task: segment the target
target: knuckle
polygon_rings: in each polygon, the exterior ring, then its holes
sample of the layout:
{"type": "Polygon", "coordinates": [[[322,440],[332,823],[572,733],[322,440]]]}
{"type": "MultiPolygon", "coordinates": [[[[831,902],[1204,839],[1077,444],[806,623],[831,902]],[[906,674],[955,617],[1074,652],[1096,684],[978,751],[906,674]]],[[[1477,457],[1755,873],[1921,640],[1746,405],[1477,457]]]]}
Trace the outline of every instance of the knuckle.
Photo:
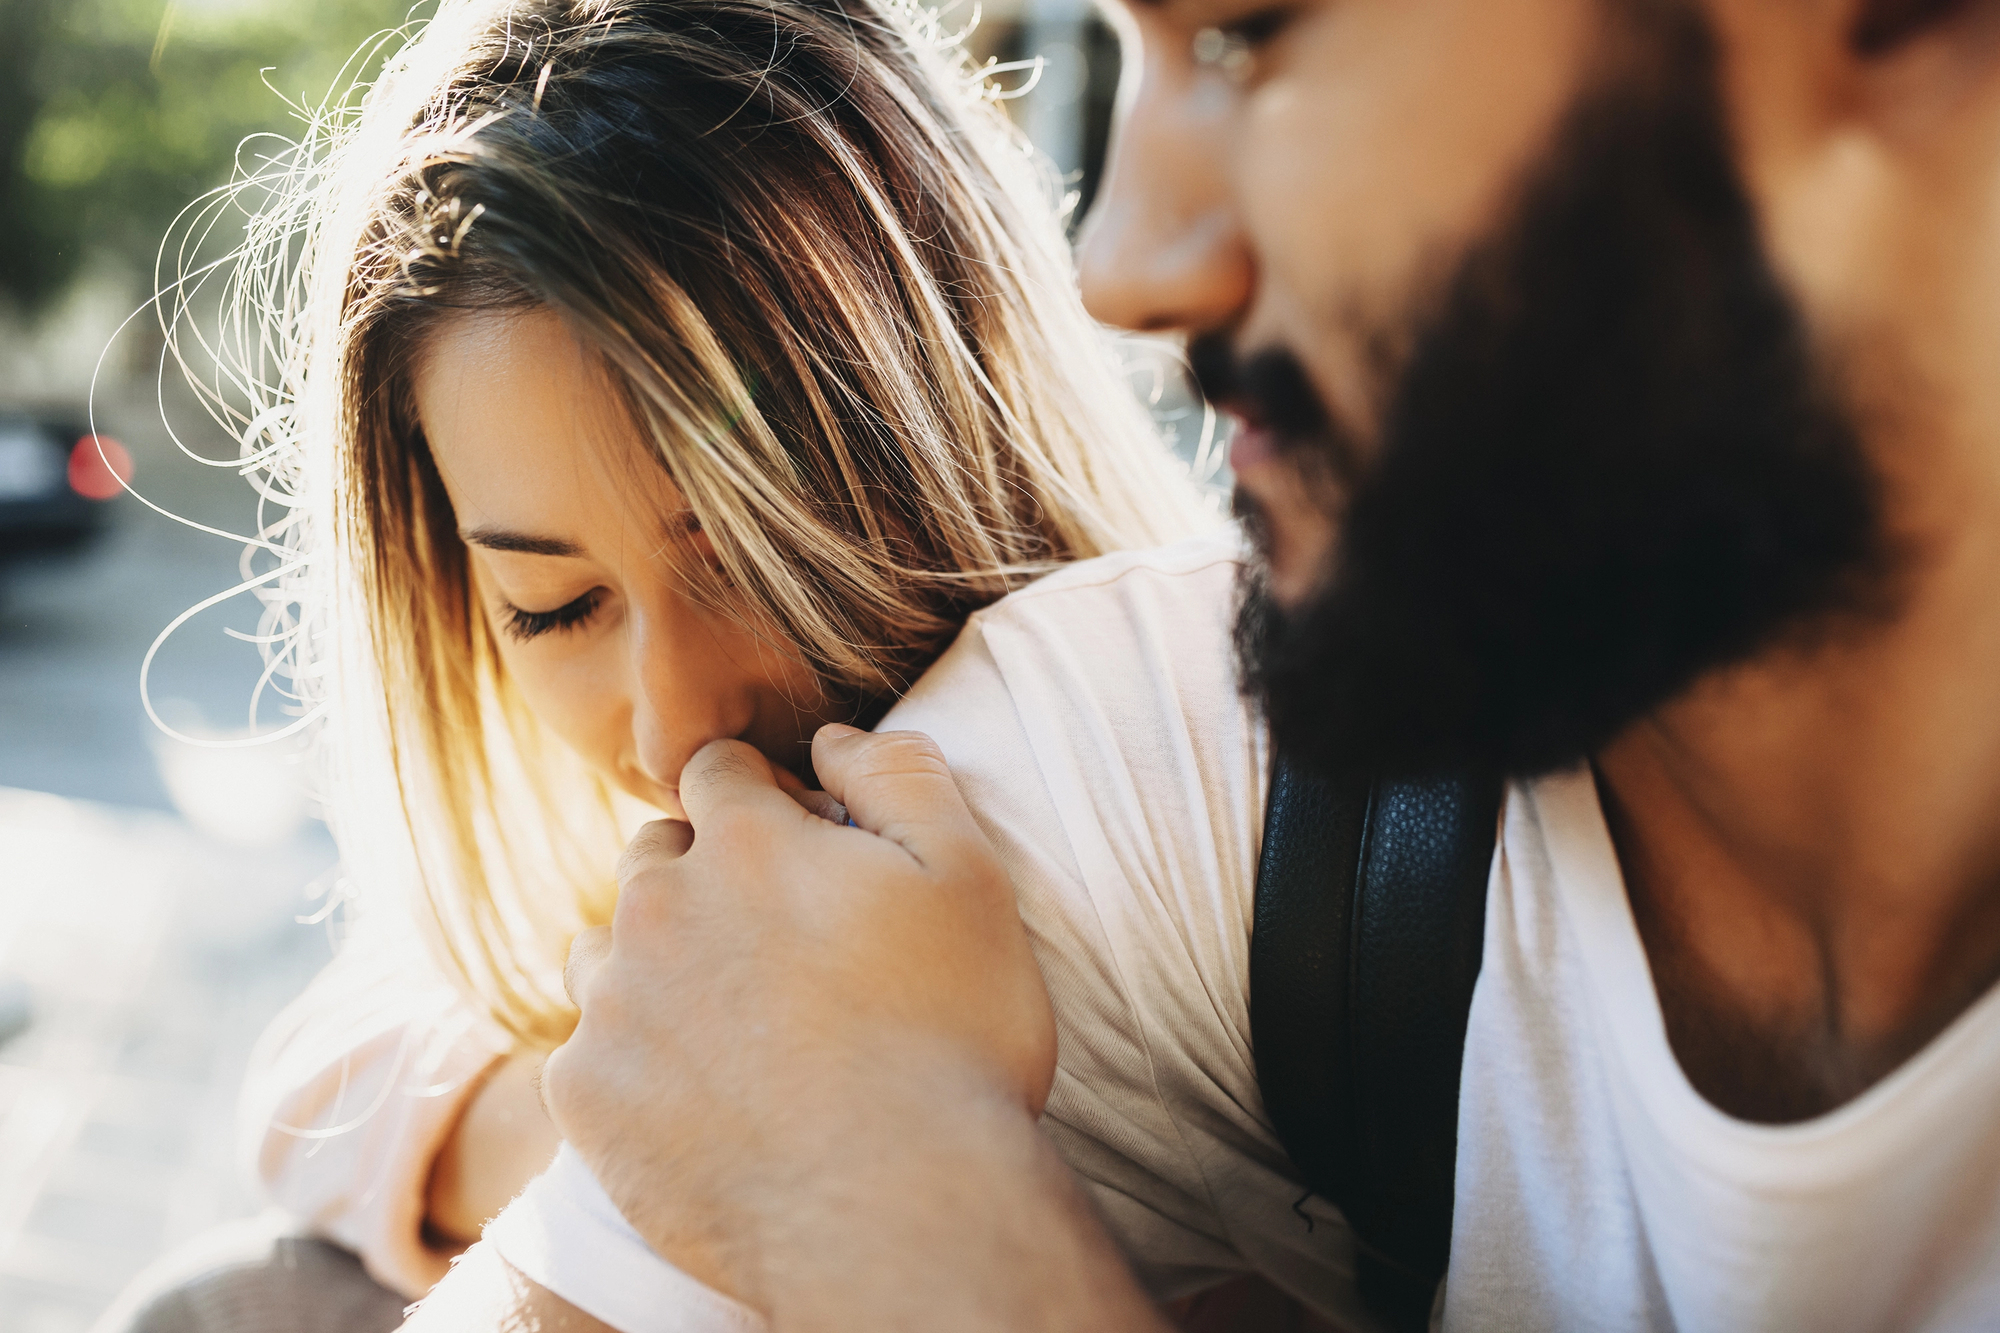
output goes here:
{"type": "Polygon", "coordinates": [[[718,854],[734,859],[757,852],[764,846],[769,831],[756,817],[754,812],[739,807],[725,806],[716,809],[708,815],[700,835],[706,853],[712,856],[718,854]]]}
{"type": "Polygon", "coordinates": [[[878,733],[878,739],[895,754],[916,760],[942,764],[944,760],[942,750],[928,733],[911,730],[878,733]]]}
{"type": "Polygon", "coordinates": [[[676,822],[668,819],[656,819],[643,824],[630,844],[634,848],[644,848],[648,850],[665,849],[670,846],[676,822]]]}
{"type": "Polygon", "coordinates": [[[608,927],[595,927],[579,933],[572,943],[563,969],[562,978],[564,989],[572,1004],[581,1009],[585,1007],[590,982],[596,971],[608,957],[610,940],[608,927]]]}
{"type": "Polygon", "coordinates": [[[550,1054],[537,1076],[537,1084],[544,1109],[562,1136],[572,1140],[589,1119],[591,1110],[601,1104],[606,1090],[603,1085],[604,1064],[594,1057],[588,1045],[588,1037],[581,1031],[550,1054]]]}
{"type": "Polygon", "coordinates": [[[679,856],[685,845],[685,826],[665,819],[649,822],[641,828],[621,854],[616,867],[616,880],[623,888],[642,876],[663,869],[679,856]]]}
{"type": "Polygon", "coordinates": [[[613,911],[613,929],[620,937],[631,938],[651,935],[665,927],[671,909],[672,895],[656,891],[665,887],[660,881],[665,872],[658,876],[653,876],[639,882],[626,882],[621,876],[621,891],[613,911]]]}
{"type": "Polygon", "coordinates": [[[619,857],[614,872],[614,879],[621,890],[628,890],[633,887],[635,882],[643,877],[649,868],[649,858],[636,843],[626,847],[619,857]]]}
{"type": "Polygon", "coordinates": [[[543,1104],[560,1125],[565,1110],[574,1104],[576,1092],[572,1075],[573,1069],[572,1045],[568,1043],[551,1052],[542,1067],[537,1080],[543,1104]]]}
{"type": "Polygon", "coordinates": [[[730,739],[712,741],[702,747],[689,762],[682,776],[682,788],[707,786],[751,776],[768,767],[761,755],[753,746],[741,741],[730,739]]]}
{"type": "Polygon", "coordinates": [[[928,734],[912,731],[877,733],[865,756],[868,766],[876,772],[939,775],[948,774],[948,766],[942,751],[928,734]]]}

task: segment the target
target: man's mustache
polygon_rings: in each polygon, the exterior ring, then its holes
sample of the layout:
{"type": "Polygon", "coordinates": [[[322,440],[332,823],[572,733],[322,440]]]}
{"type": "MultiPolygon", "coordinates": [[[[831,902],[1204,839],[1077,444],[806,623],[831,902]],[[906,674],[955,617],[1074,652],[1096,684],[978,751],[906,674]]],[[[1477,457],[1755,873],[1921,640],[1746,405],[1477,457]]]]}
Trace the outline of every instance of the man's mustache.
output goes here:
{"type": "Polygon", "coordinates": [[[1361,473],[1361,452],[1345,430],[1339,429],[1301,362],[1287,347],[1269,346],[1245,355],[1238,353],[1230,333],[1212,330],[1189,339],[1186,357],[1196,386],[1210,405],[1240,417],[1248,426],[1270,431],[1282,454],[1310,452],[1312,464],[1343,490],[1351,489],[1361,473]]]}

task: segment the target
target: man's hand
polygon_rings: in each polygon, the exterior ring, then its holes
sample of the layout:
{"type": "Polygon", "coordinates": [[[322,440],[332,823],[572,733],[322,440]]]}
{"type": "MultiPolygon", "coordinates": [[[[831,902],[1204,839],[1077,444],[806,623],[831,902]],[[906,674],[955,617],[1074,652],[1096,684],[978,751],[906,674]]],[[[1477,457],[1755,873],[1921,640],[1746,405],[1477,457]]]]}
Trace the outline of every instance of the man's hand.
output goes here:
{"type": "Polygon", "coordinates": [[[789,1321],[842,1326],[842,1308],[879,1328],[902,1322],[884,1302],[964,1328],[1056,1326],[1028,1311],[1055,1299],[1102,1326],[1107,1310],[1076,1290],[1081,1282],[1145,1325],[1146,1308],[1033,1124],[1054,1076],[1053,1015],[1003,871],[970,817],[937,750],[925,737],[826,727],[814,741],[815,770],[860,827],[841,827],[811,814],[780,790],[762,756],[739,742],[712,743],[691,761],[679,788],[691,824],[650,824],[625,855],[613,928],[578,940],[568,982],[584,1014],[574,1037],[549,1060],[543,1083],[553,1116],[642,1235],[693,1275],[789,1321]],[[1033,1249],[1046,1244],[1055,1272],[1035,1273],[1033,1249]]]}

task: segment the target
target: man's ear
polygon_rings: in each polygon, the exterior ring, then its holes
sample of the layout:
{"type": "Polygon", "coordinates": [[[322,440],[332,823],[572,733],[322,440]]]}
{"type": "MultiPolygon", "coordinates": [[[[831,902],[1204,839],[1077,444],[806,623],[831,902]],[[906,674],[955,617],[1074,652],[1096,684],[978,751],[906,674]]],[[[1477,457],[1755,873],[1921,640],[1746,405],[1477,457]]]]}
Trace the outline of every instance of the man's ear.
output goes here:
{"type": "Polygon", "coordinates": [[[1974,0],[1861,0],[1851,28],[1850,41],[1854,50],[1862,56],[1875,56],[1887,53],[1934,24],[1947,20],[1970,6],[1974,0]]]}

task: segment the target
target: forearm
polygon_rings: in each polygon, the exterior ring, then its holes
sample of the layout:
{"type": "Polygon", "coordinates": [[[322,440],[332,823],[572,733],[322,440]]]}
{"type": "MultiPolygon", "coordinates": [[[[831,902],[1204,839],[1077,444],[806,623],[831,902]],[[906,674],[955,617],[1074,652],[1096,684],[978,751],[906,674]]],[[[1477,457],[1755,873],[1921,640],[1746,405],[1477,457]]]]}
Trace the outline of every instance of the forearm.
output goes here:
{"type": "Polygon", "coordinates": [[[417,1307],[403,1326],[405,1333],[617,1333],[614,1329],[550,1293],[509,1265],[490,1244],[476,1244],[455,1262],[448,1274],[417,1307]]]}
{"type": "MultiPolygon", "coordinates": [[[[940,1095],[927,1104],[920,1123],[898,1124],[872,1116],[861,1133],[831,1133],[845,1146],[800,1175],[786,1207],[753,1209],[767,1224],[728,1247],[740,1270],[721,1279],[760,1296],[779,1330],[935,1329],[1100,1330],[1139,1332],[1165,1328],[1136,1289],[1069,1175],[1024,1113],[997,1101],[969,1101],[940,1095]]],[[[469,1250],[406,1326],[417,1333],[602,1333],[606,1327],[514,1269],[489,1242],[469,1250]]],[[[760,1194],[776,1188],[781,1177],[759,1187],[760,1194]]]]}
{"type": "Polygon", "coordinates": [[[432,1166],[426,1192],[427,1222],[432,1233],[458,1246],[477,1241],[482,1227],[535,1176],[546,1168],[560,1140],[548,1119],[533,1080],[544,1056],[540,1051],[518,1052],[494,1064],[443,1142],[432,1166]]]}
{"type": "Polygon", "coordinates": [[[244,1123],[256,1133],[256,1171],[273,1201],[314,1231],[358,1253],[376,1282],[413,1297],[429,1289],[445,1271],[445,1255],[427,1243],[427,1186],[442,1145],[463,1115],[486,1070],[506,1049],[501,1034],[470,1016],[456,993],[424,982],[418,966],[395,970],[383,960],[397,955],[379,934],[356,939],[279,1019],[261,1043],[244,1094],[244,1123]]]}
{"type": "Polygon", "coordinates": [[[787,1332],[888,1329],[1149,1331],[1166,1327],[1116,1251],[1076,1181],[1021,1107],[990,1099],[954,1101],[947,1115],[931,1114],[900,1131],[874,1137],[872,1151],[850,1154],[812,1195],[812,1204],[778,1220],[762,1274],[776,1325],[787,1332]]]}

